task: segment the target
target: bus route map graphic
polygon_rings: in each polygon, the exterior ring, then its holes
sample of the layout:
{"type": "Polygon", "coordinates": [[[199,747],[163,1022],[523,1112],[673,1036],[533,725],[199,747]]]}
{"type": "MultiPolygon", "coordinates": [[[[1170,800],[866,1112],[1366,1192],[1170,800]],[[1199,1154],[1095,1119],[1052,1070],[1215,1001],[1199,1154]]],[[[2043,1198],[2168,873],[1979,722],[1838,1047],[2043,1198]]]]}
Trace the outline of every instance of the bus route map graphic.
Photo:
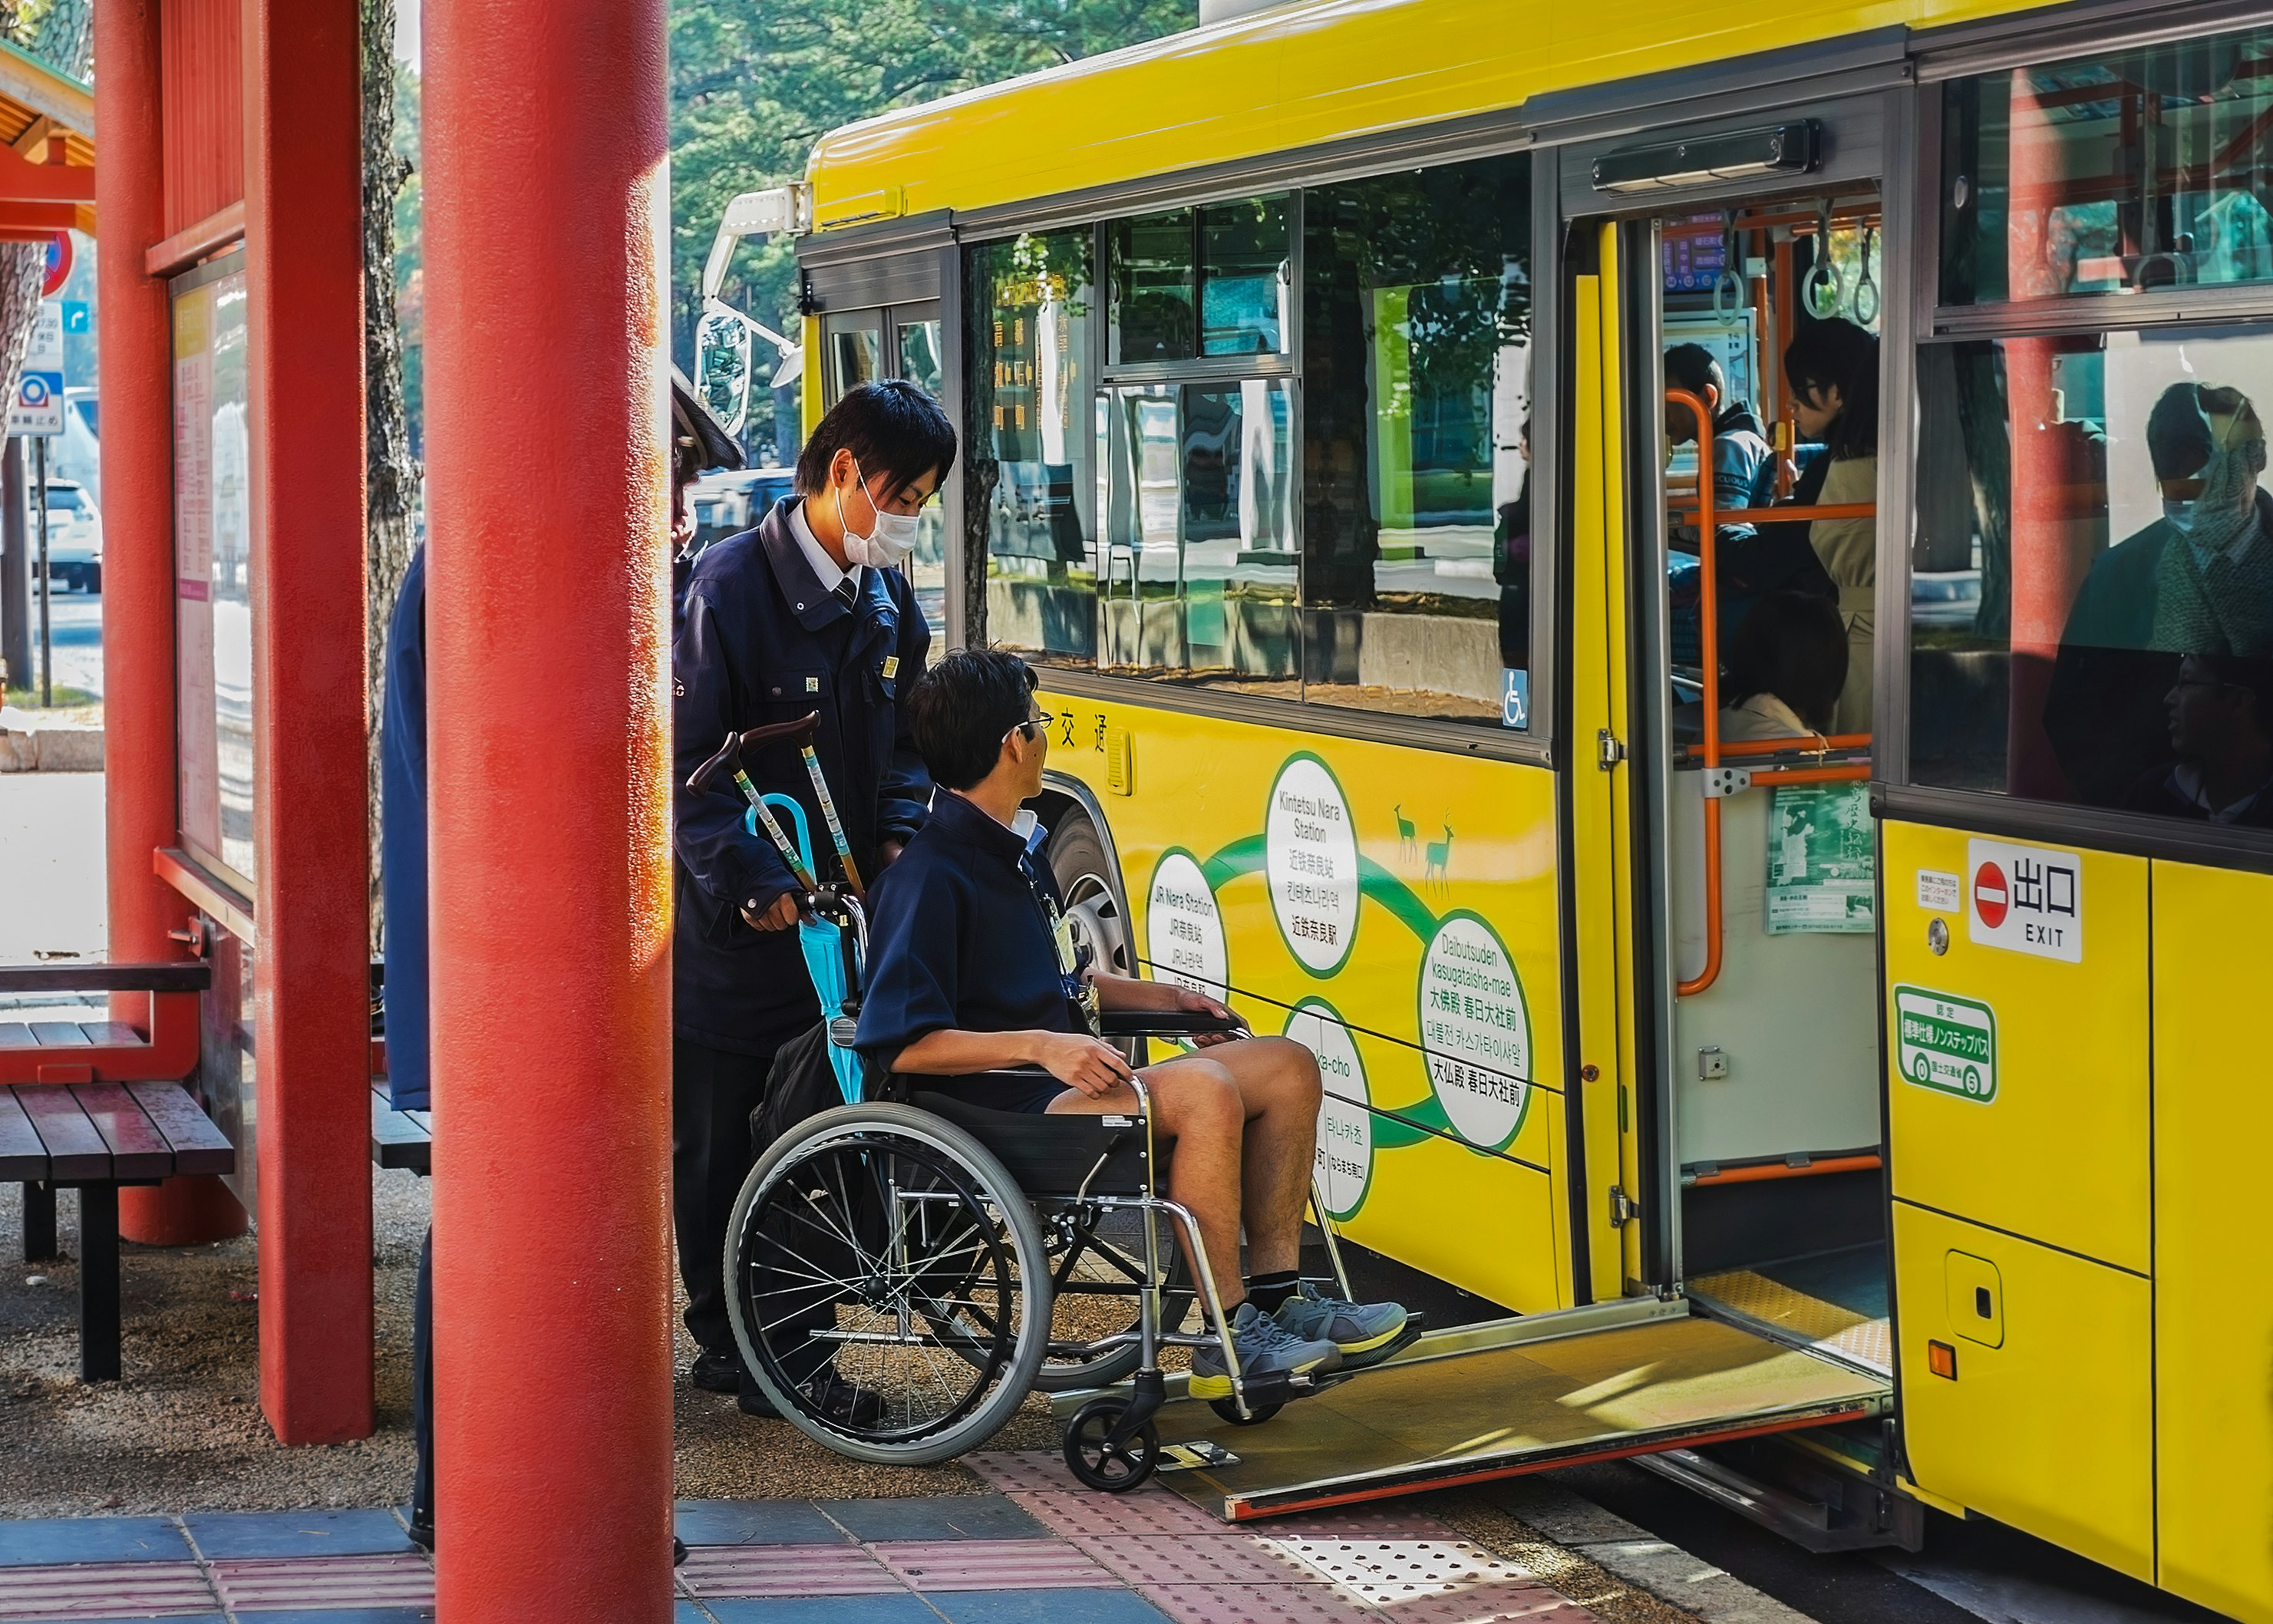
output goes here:
{"type": "Polygon", "coordinates": [[[1284,1031],[1318,1055],[1326,1092],[1320,1124],[1318,1162],[1323,1193],[1337,1221],[1352,1216],[1364,1199],[1375,1154],[1448,1135],[1481,1152],[1503,1152],[1519,1134],[1530,1103],[1531,1031],[1527,996],[1512,955],[1487,920],[1460,908],[1437,914],[1407,882],[1361,853],[1354,816],[1332,771],[1316,756],[1298,751],[1282,764],[1264,804],[1263,832],[1237,838],[1204,859],[1179,846],[1163,852],[1149,883],[1144,954],[1161,977],[1221,998],[1232,988],[1226,929],[1215,897],[1222,886],[1248,875],[1263,876],[1280,937],[1297,964],[1314,978],[1332,978],[1350,960],[1368,902],[1417,937],[1422,948],[1415,986],[1418,1041],[1387,1033],[1372,1034],[1415,1053],[1428,1092],[1402,1104],[1374,1099],[1351,1026],[1323,998],[1304,997],[1291,1008],[1284,1031]]]}

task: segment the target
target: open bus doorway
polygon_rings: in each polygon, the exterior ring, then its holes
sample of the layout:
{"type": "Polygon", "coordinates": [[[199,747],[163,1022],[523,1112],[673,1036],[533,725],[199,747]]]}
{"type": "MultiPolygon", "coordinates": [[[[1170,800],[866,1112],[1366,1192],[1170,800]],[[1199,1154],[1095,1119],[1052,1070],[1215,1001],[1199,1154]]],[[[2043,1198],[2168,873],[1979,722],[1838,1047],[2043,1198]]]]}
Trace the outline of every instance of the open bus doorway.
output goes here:
{"type": "Polygon", "coordinates": [[[1662,788],[1655,846],[1660,875],[1667,1157],[1677,1169],[1679,1196],[1669,1236],[1670,1275],[1708,1308],[1884,1378],[1892,1372],[1878,1034],[1874,838],[1867,797],[1877,532],[1877,331],[1886,297],[1876,191],[1754,199],[1654,222],[1654,260],[1634,270],[1652,283],[1664,505],[1654,605],[1647,605],[1662,788]]]}

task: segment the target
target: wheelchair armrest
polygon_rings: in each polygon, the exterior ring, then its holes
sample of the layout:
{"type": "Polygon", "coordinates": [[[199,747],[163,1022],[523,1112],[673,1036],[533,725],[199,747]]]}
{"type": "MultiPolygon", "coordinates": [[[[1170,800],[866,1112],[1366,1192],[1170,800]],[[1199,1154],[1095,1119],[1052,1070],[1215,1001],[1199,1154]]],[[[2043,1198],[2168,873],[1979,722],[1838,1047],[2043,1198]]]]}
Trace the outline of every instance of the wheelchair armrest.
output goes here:
{"type": "Polygon", "coordinates": [[[1205,1012],[1177,1011],[1103,1011],[1099,1016],[1100,1033],[1106,1038],[1179,1036],[1218,1033],[1245,1034],[1249,1028],[1235,1017],[1228,1020],[1205,1012]]]}

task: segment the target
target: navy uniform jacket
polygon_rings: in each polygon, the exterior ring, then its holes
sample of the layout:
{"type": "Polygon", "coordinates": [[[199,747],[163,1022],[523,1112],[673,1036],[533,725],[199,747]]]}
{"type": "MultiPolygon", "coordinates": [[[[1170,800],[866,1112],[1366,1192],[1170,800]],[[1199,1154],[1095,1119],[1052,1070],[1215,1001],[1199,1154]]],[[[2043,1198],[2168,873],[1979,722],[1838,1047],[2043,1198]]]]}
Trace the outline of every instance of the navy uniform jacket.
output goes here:
{"type": "Polygon", "coordinates": [[[930,821],[871,891],[869,976],[855,1043],[867,1058],[888,1068],[904,1049],[931,1032],[945,1028],[979,1032],[1075,1030],[1052,931],[1035,888],[1063,907],[1051,869],[1035,853],[1042,831],[1024,839],[963,797],[943,791],[935,797],[930,821]]]}
{"type": "Polygon", "coordinates": [[[430,1109],[427,801],[424,550],[422,543],[413,555],[389,622],[385,650],[380,740],[381,773],[381,877],[385,921],[383,993],[391,1105],[399,1109],[430,1109]]]}
{"type": "MultiPolygon", "coordinates": [[[[766,1056],[818,1019],[818,1007],[795,929],[759,933],[741,915],[761,913],[796,883],[766,834],[746,830],[746,801],[730,778],[704,794],[687,791],[685,780],[734,732],[820,713],[814,747],[864,880],[878,876],[881,839],[908,840],[923,823],[930,788],[897,701],[924,668],[930,633],[904,575],[895,570],[862,569],[860,595],[851,613],[821,585],[786,523],[794,496],[776,506],[756,529],[714,543],[694,564],[674,654],[674,1033],[690,1041],[739,1054],[766,1056]]],[[[744,760],[759,790],[791,794],[806,810],[816,871],[826,878],[835,861],[834,846],[798,749],[779,741],[744,760]]]]}

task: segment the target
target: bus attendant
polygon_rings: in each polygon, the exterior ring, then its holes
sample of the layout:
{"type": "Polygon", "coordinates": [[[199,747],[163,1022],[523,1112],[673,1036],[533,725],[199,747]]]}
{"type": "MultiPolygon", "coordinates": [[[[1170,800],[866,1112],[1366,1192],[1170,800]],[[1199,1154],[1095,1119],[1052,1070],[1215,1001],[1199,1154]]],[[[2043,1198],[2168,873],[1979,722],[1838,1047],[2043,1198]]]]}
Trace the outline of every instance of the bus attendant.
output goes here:
{"type": "MultiPolygon", "coordinates": [[[[799,944],[794,878],[767,836],[747,831],[745,798],[731,782],[705,793],[686,788],[686,778],[734,732],[819,714],[814,747],[855,860],[864,876],[879,874],[923,822],[930,788],[901,715],[900,697],[924,669],[931,634],[899,565],[914,545],[919,512],[953,467],[955,432],[940,406],[917,385],[896,379],[850,389],[817,425],[796,464],[794,490],[753,530],[713,544],[694,565],[674,656],[676,908],[673,976],[673,1213],[690,1333],[701,1349],[690,1379],[707,1391],[738,1391],[746,1412],[775,1413],[741,1367],[730,1327],[721,1262],[732,1204],[753,1161],[750,1125],[776,1050],[819,1020],[819,1006],[799,944]]],[[[803,806],[824,872],[828,828],[796,747],[783,741],[744,762],[759,791],[788,793],[803,806]]],[[[860,1402],[825,1368],[799,1374],[824,1387],[823,1405],[860,1402]]]]}
{"type": "MultiPolygon", "coordinates": [[[[1788,348],[1783,360],[1797,428],[1804,439],[1824,443],[1824,472],[1816,501],[1824,507],[1866,504],[1876,501],[1879,380],[1878,340],[1864,328],[1835,318],[1806,324],[1788,348]]],[[[1859,517],[1812,521],[1808,541],[1836,589],[1850,649],[1846,677],[1833,718],[1835,734],[1868,733],[1872,725],[1872,650],[1875,594],[1876,520],[1859,517]]]]}

